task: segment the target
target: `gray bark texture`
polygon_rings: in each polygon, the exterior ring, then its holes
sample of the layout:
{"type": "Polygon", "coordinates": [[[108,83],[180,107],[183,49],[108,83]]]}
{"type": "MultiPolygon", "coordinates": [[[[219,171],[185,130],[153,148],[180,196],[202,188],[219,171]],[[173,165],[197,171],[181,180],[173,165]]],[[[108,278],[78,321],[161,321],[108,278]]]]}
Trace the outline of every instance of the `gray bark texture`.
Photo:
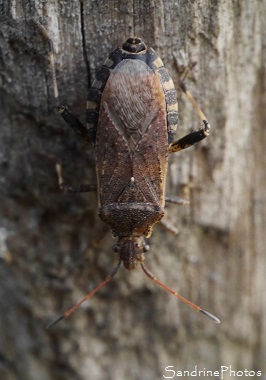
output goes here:
{"type": "MultiPolygon", "coordinates": [[[[266,222],[266,115],[266,0],[260,0],[159,0],[90,0],[86,1],[38,0],[0,0],[0,166],[1,170],[0,215],[0,380],[66,380],[131,379],[153,380],[173,377],[173,373],[165,370],[165,366],[173,366],[172,370],[219,370],[225,365],[235,371],[262,371],[262,376],[252,377],[266,379],[266,298],[265,294],[266,248],[265,226],[266,222]],[[82,298],[88,291],[100,283],[116,264],[116,257],[111,248],[115,241],[108,232],[100,245],[95,244],[104,226],[97,214],[97,196],[93,193],[71,195],[59,192],[54,163],[61,161],[66,182],[71,184],[96,183],[94,150],[67,127],[56,113],[47,46],[30,21],[34,17],[47,28],[54,42],[59,89],[62,103],[69,105],[85,124],[86,99],[88,87],[110,51],[119,46],[131,35],[140,36],[158,52],[177,86],[182,66],[190,59],[198,63],[187,79],[187,85],[206,115],[212,127],[210,136],[197,146],[172,155],[169,164],[167,194],[190,197],[190,205],[167,207],[167,214],[181,233],[176,237],[156,226],[150,242],[150,251],[146,256],[146,264],[161,281],[221,319],[220,326],[197,313],[149,280],[140,269],[129,273],[123,267],[111,282],[70,317],[48,331],[45,326],[82,298]]],[[[177,88],[181,120],[177,134],[177,139],[200,127],[200,122],[191,105],[177,88]]],[[[231,379],[228,371],[224,378],[231,379]]]]}

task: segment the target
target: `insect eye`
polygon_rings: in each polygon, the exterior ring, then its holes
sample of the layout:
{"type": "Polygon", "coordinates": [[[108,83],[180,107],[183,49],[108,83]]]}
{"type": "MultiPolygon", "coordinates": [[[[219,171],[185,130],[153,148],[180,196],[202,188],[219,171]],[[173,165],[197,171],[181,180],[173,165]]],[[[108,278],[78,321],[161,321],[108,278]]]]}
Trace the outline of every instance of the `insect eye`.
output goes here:
{"type": "Polygon", "coordinates": [[[119,252],[119,245],[118,244],[114,244],[112,247],[113,251],[117,253],[119,252]]]}
{"type": "Polygon", "coordinates": [[[143,247],[143,251],[146,252],[150,249],[149,245],[148,244],[144,244],[143,247]]]}

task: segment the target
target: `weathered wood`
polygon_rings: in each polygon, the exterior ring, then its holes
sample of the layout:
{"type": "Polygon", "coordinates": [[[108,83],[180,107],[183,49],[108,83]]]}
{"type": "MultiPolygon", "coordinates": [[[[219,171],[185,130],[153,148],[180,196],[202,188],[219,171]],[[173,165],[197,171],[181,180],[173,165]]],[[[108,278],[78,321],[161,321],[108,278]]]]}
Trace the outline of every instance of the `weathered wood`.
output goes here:
{"type": "MultiPolygon", "coordinates": [[[[214,1],[149,0],[137,1],[31,1],[0,1],[0,121],[0,155],[1,178],[0,209],[0,284],[1,380],[58,379],[162,379],[166,365],[173,365],[175,369],[197,369],[219,370],[222,364],[236,370],[265,370],[266,337],[265,254],[266,196],[265,154],[266,62],[265,0],[241,1],[218,0],[214,1]],[[177,68],[187,56],[198,63],[186,82],[211,123],[211,136],[194,148],[172,155],[169,167],[168,194],[177,196],[183,193],[190,195],[190,205],[172,205],[166,210],[180,231],[178,239],[159,228],[155,228],[146,262],[158,278],[197,304],[220,317],[222,324],[217,326],[191,310],[148,280],[139,269],[131,274],[122,269],[115,278],[79,311],[52,330],[45,330],[46,324],[64,311],[100,282],[117,262],[111,248],[114,241],[107,235],[98,247],[94,241],[101,233],[103,226],[97,215],[96,194],[65,195],[59,192],[54,163],[60,158],[67,183],[95,182],[93,150],[64,125],[55,112],[51,78],[46,46],[29,21],[33,17],[45,25],[54,40],[59,87],[62,101],[85,121],[87,87],[109,52],[131,35],[139,35],[159,53],[176,84],[180,75],[177,68]]],[[[200,126],[191,106],[179,91],[181,121],[177,138],[200,126]]]]}

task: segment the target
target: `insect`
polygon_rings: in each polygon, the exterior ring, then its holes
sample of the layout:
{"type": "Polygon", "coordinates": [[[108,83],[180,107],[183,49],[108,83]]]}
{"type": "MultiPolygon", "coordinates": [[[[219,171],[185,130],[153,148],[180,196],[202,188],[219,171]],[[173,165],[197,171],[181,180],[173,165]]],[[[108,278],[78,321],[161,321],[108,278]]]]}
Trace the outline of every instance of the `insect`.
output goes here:
{"type": "MultiPolygon", "coordinates": [[[[92,296],[116,274],[122,262],[127,270],[134,270],[139,264],[149,278],[193,308],[219,323],[218,318],[187,300],[158,280],[144,264],[145,254],[149,249],[146,240],[151,236],[153,227],[164,216],[166,176],[167,172],[168,154],[182,150],[204,139],[209,134],[210,126],[205,116],[186,87],[183,80],[180,84],[183,91],[193,106],[203,123],[203,127],[176,141],[174,137],[178,122],[178,109],[175,88],[172,80],[159,57],[152,48],[146,46],[142,39],[132,36],[120,47],[111,52],[96,76],[87,97],[87,124],[86,128],[65,106],[60,104],[55,70],[53,44],[49,34],[43,26],[34,20],[34,24],[48,43],[55,98],[59,114],[74,131],[93,144],[95,148],[99,215],[101,219],[111,227],[113,236],[117,237],[117,241],[112,250],[117,253],[118,263],[106,279],[74,306],[48,326],[51,326],[70,315],[85,301],[92,296]]],[[[57,165],[60,188],[70,191],[90,191],[96,188],[92,185],[85,185],[77,189],[64,184],[60,166],[57,165]]]]}

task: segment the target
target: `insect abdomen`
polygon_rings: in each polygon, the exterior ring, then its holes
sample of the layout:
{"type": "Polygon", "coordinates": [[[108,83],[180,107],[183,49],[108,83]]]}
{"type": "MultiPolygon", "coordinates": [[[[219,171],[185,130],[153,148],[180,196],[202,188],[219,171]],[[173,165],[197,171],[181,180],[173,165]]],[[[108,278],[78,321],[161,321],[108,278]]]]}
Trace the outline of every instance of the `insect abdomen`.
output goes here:
{"type": "Polygon", "coordinates": [[[153,49],[147,47],[141,39],[136,37],[131,37],[123,44],[122,48],[118,48],[111,52],[101,69],[97,72],[96,77],[88,94],[87,103],[87,125],[92,141],[95,142],[96,136],[96,132],[99,116],[99,112],[101,101],[102,93],[105,87],[111,72],[120,62],[126,59],[138,60],[143,62],[153,70],[159,76],[161,84],[165,97],[162,107],[166,107],[166,118],[168,133],[168,142],[171,143],[173,139],[178,123],[178,106],[173,82],[161,60],[153,49]]]}

